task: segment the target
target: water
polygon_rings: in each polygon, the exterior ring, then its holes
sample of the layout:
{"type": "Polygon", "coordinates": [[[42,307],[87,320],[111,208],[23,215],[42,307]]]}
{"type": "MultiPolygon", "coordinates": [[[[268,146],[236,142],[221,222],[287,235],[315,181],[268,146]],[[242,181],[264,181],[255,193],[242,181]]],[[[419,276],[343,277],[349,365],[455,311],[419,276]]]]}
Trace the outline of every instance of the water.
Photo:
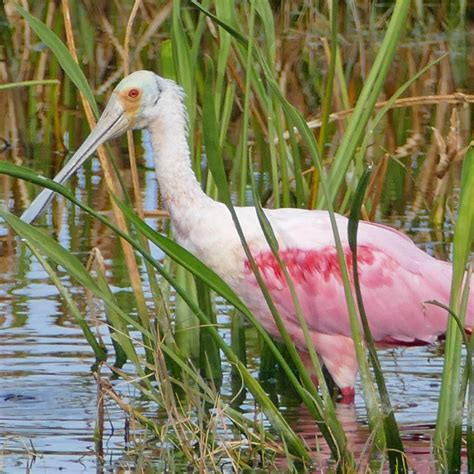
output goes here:
{"type": "MultiPolygon", "coordinates": [[[[135,466],[135,458],[127,452],[125,443],[127,416],[112,402],[107,400],[103,458],[98,455],[93,433],[96,421],[97,387],[90,368],[94,361],[92,352],[39,263],[2,227],[2,245],[0,255],[0,340],[0,472],[56,471],[75,472],[108,471],[135,466]]],[[[384,350],[379,352],[389,390],[413,463],[425,471],[431,467],[430,436],[436,415],[442,360],[439,346],[384,350]]],[[[87,259],[87,250],[100,243],[117,294],[125,303],[129,289],[120,287],[124,264],[116,256],[116,242],[106,230],[91,223],[81,214],[71,219],[71,210],[63,208],[59,211],[60,223],[49,214],[46,220],[51,228],[54,222],[55,233],[62,245],[75,253],[84,263],[87,259]]],[[[338,405],[338,411],[351,443],[361,453],[367,440],[366,414],[361,397],[357,394],[355,406],[338,405]]],[[[313,446],[319,436],[314,422],[290,394],[279,395],[281,409],[298,432],[313,446]]],[[[450,251],[443,242],[449,239],[450,228],[437,243],[423,217],[412,231],[418,245],[431,253],[446,254],[450,251]]],[[[144,202],[147,209],[153,209],[157,200],[157,188],[153,171],[147,168],[144,172],[144,202]]],[[[86,186],[91,186],[99,209],[102,204],[103,184],[95,174],[91,180],[83,171],[78,178],[78,196],[86,186]]],[[[75,294],[82,294],[66,274],[61,274],[62,282],[75,294]]],[[[248,395],[240,408],[251,416],[254,409],[248,395]]],[[[123,383],[117,389],[127,396],[133,395],[123,383]]],[[[1,194],[3,204],[11,202],[12,194],[1,194]]],[[[393,219],[390,224],[400,228],[404,219],[393,219]]],[[[227,322],[225,307],[221,307],[221,320],[227,322]]],[[[225,380],[229,380],[229,367],[225,367],[225,380]]],[[[254,357],[249,363],[255,367],[258,361],[254,357]]],[[[101,333],[105,336],[107,331],[102,326],[101,333]]],[[[156,220],[150,219],[152,225],[157,225],[156,220]]]]}
{"type": "MultiPolygon", "coordinates": [[[[29,465],[46,470],[64,469],[68,472],[81,472],[96,465],[93,439],[95,418],[96,392],[95,383],[89,368],[93,361],[91,350],[85,342],[82,333],[70,319],[55,287],[49,283],[47,276],[36,261],[28,259],[30,267],[19,282],[16,270],[3,274],[0,295],[2,306],[0,360],[0,422],[1,444],[0,470],[26,472],[29,465]]],[[[115,407],[110,406],[111,414],[117,426],[115,438],[120,438],[119,422],[123,417],[115,407]]],[[[12,269],[18,266],[13,253],[9,258],[12,269]]]]}

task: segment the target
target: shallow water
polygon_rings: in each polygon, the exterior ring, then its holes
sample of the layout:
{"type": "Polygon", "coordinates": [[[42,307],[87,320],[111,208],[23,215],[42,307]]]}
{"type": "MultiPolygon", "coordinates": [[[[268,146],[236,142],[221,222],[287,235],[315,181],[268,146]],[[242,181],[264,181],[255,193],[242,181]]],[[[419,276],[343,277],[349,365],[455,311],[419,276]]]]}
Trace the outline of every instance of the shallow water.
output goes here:
{"type": "MultiPolygon", "coordinates": [[[[125,450],[126,416],[111,402],[107,403],[103,462],[97,457],[94,436],[97,395],[95,381],[90,371],[93,355],[81,332],[71,319],[56,290],[36,260],[2,226],[1,230],[0,277],[0,379],[0,472],[18,472],[63,470],[70,472],[108,471],[134,466],[134,457],[125,450]]],[[[430,454],[430,431],[435,421],[442,361],[439,346],[384,350],[380,354],[390,394],[414,464],[425,472],[432,467],[430,454]]],[[[88,249],[100,242],[104,252],[109,274],[114,281],[116,292],[125,305],[128,290],[121,287],[119,279],[124,265],[115,257],[116,243],[107,232],[97,228],[80,215],[71,220],[71,210],[59,208],[61,226],[55,225],[57,239],[85,262],[88,249]]],[[[351,442],[361,453],[367,440],[366,417],[362,399],[358,394],[355,406],[339,406],[338,410],[351,442]]],[[[279,393],[280,407],[297,431],[313,445],[318,436],[315,424],[290,394],[279,393]]],[[[435,238],[422,217],[410,233],[421,248],[438,255],[449,254],[449,247],[442,242],[450,240],[451,228],[435,238]]],[[[153,210],[157,201],[157,188],[153,171],[147,167],[143,172],[145,207],[153,210]]],[[[87,181],[100,205],[103,194],[101,181],[94,173],[91,180],[83,171],[78,178],[78,194],[82,193],[87,181]]],[[[0,197],[3,205],[13,198],[10,187],[4,187],[5,192],[0,197]]],[[[71,288],[73,293],[81,293],[80,289],[73,286],[67,275],[62,274],[63,284],[71,288]]],[[[242,411],[252,414],[253,403],[248,397],[242,404],[242,411]]],[[[393,219],[390,224],[400,228],[405,219],[393,219]]],[[[53,224],[51,211],[43,223],[53,224]]],[[[129,388],[121,386],[124,394],[129,395],[129,388]]],[[[225,379],[229,378],[229,367],[225,367],[225,379]]],[[[221,314],[222,321],[227,320],[227,315],[221,314]]],[[[91,169],[98,168],[95,161],[91,169]]]]}

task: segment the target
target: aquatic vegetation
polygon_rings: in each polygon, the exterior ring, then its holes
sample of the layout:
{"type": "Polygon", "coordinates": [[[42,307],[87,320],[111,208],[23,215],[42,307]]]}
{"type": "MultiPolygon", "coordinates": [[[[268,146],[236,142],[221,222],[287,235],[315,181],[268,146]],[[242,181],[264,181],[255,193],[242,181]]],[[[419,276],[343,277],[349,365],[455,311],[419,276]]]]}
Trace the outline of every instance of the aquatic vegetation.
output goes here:
{"type": "MultiPolygon", "coordinates": [[[[207,193],[229,206],[254,204],[283,279],[289,276],[259,202],[268,207],[322,207],[342,213],[352,210],[354,230],[360,215],[371,219],[401,213],[412,226],[428,209],[433,226],[443,226],[457,210],[453,256],[455,268],[446,355],[435,443],[436,457],[445,469],[459,466],[464,411],[473,407],[463,405],[471,374],[461,350],[463,339],[455,320],[464,318],[469,279],[463,278],[473,239],[472,191],[473,183],[469,106],[474,97],[468,93],[469,63],[466,22],[472,21],[466,3],[446,8],[446,24],[427,5],[398,1],[391,5],[285,2],[278,6],[265,1],[235,2],[122,2],[119,8],[100,1],[95,5],[64,0],[60,7],[54,2],[30,2],[28,10],[6,1],[0,8],[0,17],[14,27],[1,30],[7,55],[6,78],[10,88],[0,99],[14,115],[12,132],[0,129],[0,135],[34,143],[40,133],[45,142],[56,142],[58,150],[77,148],[86,132],[83,121],[77,122],[76,109],[83,109],[91,128],[100,109],[97,105],[127,69],[148,68],[183,85],[189,117],[189,141],[195,171],[207,193]],[[411,43],[430,34],[433,28],[448,35],[414,48],[411,43]],[[28,112],[26,119],[14,106],[21,103],[28,112]],[[45,47],[31,48],[37,36],[45,47]],[[37,112],[43,102],[50,104],[41,114],[37,112]],[[364,172],[368,164],[374,168],[370,176],[364,172]],[[430,125],[435,130],[431,136],[424,132],[430,125]]],[[[231,459],[235,469],[255,465],[270,466],[278,458],[310,464],[312,454],[246,363],[245,323],[253,325],[261,341],[261,367],[281,367],[288,381],[320,428],[339,472],[355,470],[359,461],[350,448],[315,351],[309,354],[322,385],[318,392],[282,324],[280,330],[286,352],[276,345],[238,297],[217,275],[170,239],[165,225],[161,234],[147,224],[141,203],[140,168],[132,161],[132,198],[119,170],[117,150],[98,151],[114,220],[108,218],[87,200],[80,200],[70,191],[25,169],[2,161],[0,172],[56,190],[81,209],[92,233],[92,221],[108,227],[120,240],[126,268],[124,279],[133,290],[134,317],[117,302],[99,252],[89,268],[47,236],[2,209],[1,216],[25,242],[51,276],[97,357],[96,374],[108,378],[103,366],[107,356],[104,345],[58,277],[51,262],[62,267],[103,305],[115,353],[116,365],[106,364],[111,372],[134,385],[143,398],[168,412],[168,423],[162,427],[104,384],[103,392],[163,443],[173,445],[185,462],[204,469],[219,465],[218,458],[231,459]],[[232,404],[244,386],[274,429],[269,434],[260,423],[243,416],[232,404]],[[231,342],[223,338],[214,306],[216,293],[241,313],[233,316],[231,342]],[[236,384],[230,400],[221,397],[222,363],[231,363],[236,384]],[[217,427],[231,422],[236,431],[235,446],[220,437],[217,427]],[[150,241],[167,254],[163,262],[151,257],[150,241]]],[[[407,470],[402,441],[369,333],[360,331],[358,313],[364,314],[360,300],[353,291],[344,253],[339,245],[338,254],[358,357],[372,440],[369,451],[386,453],[392,472],[407,470]]],[[[59,166],[48,157],[34,169],[52,177],[59,166]]],[[[468,459],[472,466],[472,426],[468,423],[468,459]]],[[[129,133],[129,155],[141,157],[129,133]]],[[[271,299],[263,281],[257,281],[271,306],[271,299]]],[[[13,153],[15,164],[22,164],[22,153],[13,153]]],[[[27,187],[24,194],[32,196],[38,188],[27,187]]],[[[273,304],[272,312],[277,323],[280,316],[273,304]]]]}

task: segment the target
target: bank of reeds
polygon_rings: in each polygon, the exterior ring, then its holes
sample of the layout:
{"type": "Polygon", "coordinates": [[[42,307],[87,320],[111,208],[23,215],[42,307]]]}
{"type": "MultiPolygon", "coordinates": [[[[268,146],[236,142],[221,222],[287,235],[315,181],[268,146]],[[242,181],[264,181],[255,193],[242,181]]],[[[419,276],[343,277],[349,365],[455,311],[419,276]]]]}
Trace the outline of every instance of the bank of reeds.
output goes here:
{"type": "MultiPolygon", "coordinates": [[[[147,68],[178,81],[186,91],[190,141],[196,173],[210,195],[226,203],[237,222],[232,205],[255,204],[268,242],[278,259],[278,245],[259,205],[277,207],[322,207],[345,214],[352,208],[352,243],[356,240],[357,219],[408,213],[412,223],[428,208],[433,226],[442,226],[451,214],[446,210],[457,209],[453,256],[455,268],[446,355],[435,440],[435,457],[446,470],[460,466],[464,410],[471,412],[471,366],[461,356],[462,335],[457,324],[465,311],[468,281],[463,277],[473,239],[473,150],[469,148],[470,120],[469,61],[466,22],[473,21],[465,3],[444,5],[445,23],[438,12],[418,1],[415,7],[402,0],[390,4],[321,3],[249,1],[162,2],[85,2],[65,0],[57,2],[3,3],[0,16],[10,28],[2,29],[2,89],[12,89],[0,101],[11,116],[9,127],[0,130],[0,135],[14,143],[14,163],[22,164],[29,146],[40,137],[60,151],[76,148],[85,135],[85,122],[75,120],[81,109],[93,127],[102,100],[127,68],[147,68]],[[464,161],[459,206],[451,200],[464,161]],[[440,34],[416,49],[411,44],[432,34],[433,28],[440,34]],[[373,168],[371,176],[364,174],[368,164],[373,168]]],[[[0,162],[0,172],[58,191],[90,216],[88,233],[96,220],[119,236],[137,317],[124,310],[114,296],[97,250],[92,272],[50,237],[2,209],[1,216],[25,242],[53,280],[96,355],[97,367],[107,364],[116,375],[133,384],[144,397],[168,414],[163,426],[123,401],[111,385],[102,391],[164,443],[175,448],[180,461],[211,471],[224,458],[236,468],[273,465],[274,458],[310,465],[312,455],[246,365],[245,323],[255,326],[261,341],[263,367],[278,367],[312,415],[326,441],[338,471],[357,470],[357,459],[350,450],[314,348],[308,343],[311,359],[322,385],[316,390],[254,265],[255,272],[281,333],[285,352],[273,342],[248,309],[219,277],[170,239],[147,225],[140,204],[139,171],[132,162],[133,190],[130,198],[117,164],[117,149],[99,152],[114,219],[109,219],[66,189],[17,166],[0,162]],[[60,265],[102,304],[116,354],[114,368],[100,338],[59,279],[51,262],[60,265]],[[261,424],[243,416],[233,405],[245,387],[273,428],[271,435],[261,424]],[[238,310],[232,322],[231,345],[224,339],[218,325],[213,301],[216,294],[238,310]],[[231,364],[235,389],[230,400],[220,396],[223,362],[231,364]],[[151,258],[148,241],[160,247],[167,256],[162,262],[151,258]],[[227,423],[236,431],[232,442],[218,433],[227,423]],[[150,288],[153,300],[147,305],[144,288],[150,288]],[[170,287],[177,296],[171,306],[170,287]]],[[[364,315],[361,297],[353,292],[340,243],[338,249],[373,443],[371,451],[385,453],[391,472],[407,471],[402,442],[369,331],[358,320],[364,315]]],[[[61,166],[47,155],[35,168],[48,174],[61,166]]],[[[472,425],[467,419],[468,462],[472,467],[472,425]]],[[[17,207],[25,207],[33,189],[23,187],[17,207]]],[[[279,262],[291,288],[292,282],[283,262],[279,262]]],[[[251,264],[252,257],[241,234],[251,264]]]]}

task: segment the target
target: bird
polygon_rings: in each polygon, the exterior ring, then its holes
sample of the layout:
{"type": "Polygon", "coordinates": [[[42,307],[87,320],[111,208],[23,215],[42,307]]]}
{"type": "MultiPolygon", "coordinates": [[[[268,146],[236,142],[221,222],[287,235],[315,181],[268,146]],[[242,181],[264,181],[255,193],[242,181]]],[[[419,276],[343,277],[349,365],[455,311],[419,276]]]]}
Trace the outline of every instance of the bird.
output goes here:
{"type": "MultiPolygon", "coordinates": [[[[132,129],[148,129],[153,150],[157,179],[164,207],[169,211],[175,240],[219,275],[239,296],[271,335],[278,337],[279,332],[246,255],[228,207],[205,194],[193,171],[187,133],[188,121],[183,89],[173,81],[145,70],[134,72],[121,80],[114,90],[97,125],[54,180],[62,184],[91,156],[99,145],[132,129]]],[[[431,344],[446,332],[448,317],[446,309],[426,303],[432,299],[448,305],[450,294],[452,265],[429,255],[417,247],[409,237],[397,230],[378,223],[360,221],[358,231],[358,269],[362,295],[372,336],[378,346],[387,347],[431,344]]],[[[316,352],[348,403],[353,403],[358,366],[335,242],[328,210],[282,209],[264,209],[279,245],[279,254],[289,272],[316,352]]],[[[291,338],[297,348],[306,356],[308,349],[287,281],[263,233],[255,207],[234,207],[252,255],[291,338]]],[[[55,193],[45,188],[20,218],[30,223],[43,211],[55,193]]],[[[349,270],[353,264],[347,234],[348,218],[335,213],[335,219],[349,270]]],[[[472,326],[474,318],[474,284],[472,284],[465,323],[467,328],[472,326]]]]}

